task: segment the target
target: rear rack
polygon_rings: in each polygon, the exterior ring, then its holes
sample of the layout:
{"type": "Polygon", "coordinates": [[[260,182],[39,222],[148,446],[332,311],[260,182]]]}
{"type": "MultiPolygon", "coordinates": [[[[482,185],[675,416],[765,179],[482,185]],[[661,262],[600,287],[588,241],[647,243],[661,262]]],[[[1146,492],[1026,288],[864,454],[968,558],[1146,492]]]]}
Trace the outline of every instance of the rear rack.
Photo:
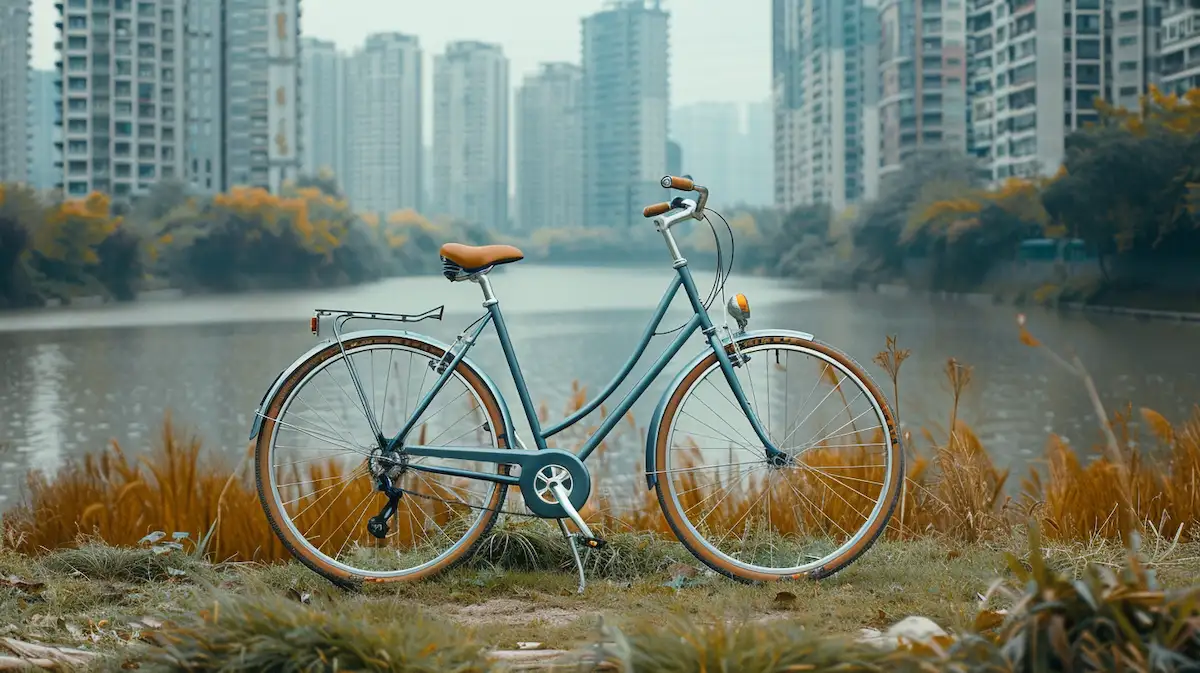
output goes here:
{"type": "Polygon", "coordinates": [[[419,314],[409,314],[323,309],[317,309],[310,322],[311,331],[315,335],[319,335],[322,318],[333,317],[333,333],[340,340],[341,330],[345,323],[355,319],[376,320],[411,323],[432,319],[441,321],[444,314],[444,305],[419,314]]]}

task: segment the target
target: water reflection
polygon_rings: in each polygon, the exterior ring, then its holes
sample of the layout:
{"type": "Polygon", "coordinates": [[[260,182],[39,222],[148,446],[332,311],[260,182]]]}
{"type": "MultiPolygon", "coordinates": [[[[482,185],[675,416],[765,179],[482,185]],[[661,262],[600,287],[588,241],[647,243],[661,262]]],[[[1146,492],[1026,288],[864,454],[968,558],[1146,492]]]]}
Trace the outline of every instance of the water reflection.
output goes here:
{"type": "MultiPolygon", "coordinates": [[[[165,410],[213,449],[236,459],[244,449],[252,411],[277,373],[315,343],[306,322],[317,306],[415,312],[446,303],[447,320],[416,325],[416,329],[448,342],[480,311],[477,288],[430,277],[392,280],[368,286],[322,291],[190,299],[88,309],[0,315],[0,439],[10,445],[0,482],[0,494],[12,494],[28,468],[55,469],[64,458],[99,449],[112,437],[135,453],[157,442],[165,410]]],[[[1096,420],[1081,384],[1036,351],[1017,342],[1013,308],[860,294],[827,294],[801,290],[784,281],[734,277],[727,293],[746,292],[754,306],[751,328],[798,328],[845,349],[890,392],[882,371],[870,361],[890,333],[914,353],[902,369],[901,414],[904,424],[929,426],[936,436],[948,422],[950,395],[941,372],[948,356],[975,367],[960,413],[1004,464],[1019,467],[1042,450],[1048,432],[1060,432],[1077,445],[1091,446],[1099,438],[1096,420]]],[[[609,380],[635,344],[671,273],[669,269],[589,269],[524,265],[493,277],[534,400],[545,401],[551,419],[560,418],[574,379],[595,391],[609,380]]],[[[1200,358],[1196,357],[1197,327],[1105,316],[1068,316],[1030,311],[1030,325],[1044,342],[1077,352],[1092,373],[1105,404],[1113,411],[1127,402],[1155,408],[1172,420],[1181,418],[1200,397],[1200,358]]],[[[471,353],[474,360],[491,373],[521,415],[497,340],[488,334],[471,353]]],[[[632,410],[639,425],[644,426],[671,374],[703,346],[697,336],[632,410]]],[[[636,380],[671,337],[658,337],[630,379],[636,380]]],[[[683,300],[679,300],[664,324],[668,329],[687,319],[683,300]]],[[[640,451],[640,438],[619,442],[622,451],[640,451]]],[[[628,387],[627,383],[607,405],[612,409],[628,387]]],[[[698,285],[708,284],[703,271],[697,271],[698,285]]]]}

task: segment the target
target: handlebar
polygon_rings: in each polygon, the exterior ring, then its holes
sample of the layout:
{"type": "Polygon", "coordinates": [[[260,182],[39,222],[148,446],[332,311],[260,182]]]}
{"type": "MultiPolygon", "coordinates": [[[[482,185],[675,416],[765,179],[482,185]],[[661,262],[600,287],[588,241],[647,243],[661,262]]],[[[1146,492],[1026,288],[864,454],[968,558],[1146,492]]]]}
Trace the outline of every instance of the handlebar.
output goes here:
{"type": "Polygon", "coordinates": [[[695,189],[695,185],[693,180],[684,177],[664,176],[660,182],[663,188],[671,188],[683,191],[691,191],[695,189]]]}
{"type": "MultiPolygon", "coordinates": [[[[662,188],[674,189],[682,191],[697,191],[700,195],[700,199],[694,204],[694,209],[679,220],[691,217],[702,220],[708,194],[708,189],[695,183],[692,179],[668,175],[663,177],[660,182],[662,188]]],[[[656,217],[674,209],[687,207],[688,202],[677,196],[672,202],[666,202],[650,205],[643,209],[644,218],[656,217]]]]}
{"type": "Polygon", "coordinates": [[[643,211],[644,218],[650,218],[668,212],[672,207],[669,202],[663,202],[647,206],[643,211]]]}

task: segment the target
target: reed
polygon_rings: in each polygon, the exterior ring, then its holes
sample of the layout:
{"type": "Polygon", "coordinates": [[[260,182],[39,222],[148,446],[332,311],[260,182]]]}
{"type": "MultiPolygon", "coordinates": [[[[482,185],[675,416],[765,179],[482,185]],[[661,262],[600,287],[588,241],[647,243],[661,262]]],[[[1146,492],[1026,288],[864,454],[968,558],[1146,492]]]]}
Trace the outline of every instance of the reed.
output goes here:
{"type": "MultiPolygon", "coordinates": [[[[936,534],[970,542],[1009,534],[1013,526],[1036,519],[1050,540],[1079,541],[1126,538],[1129,529],[1122,516],[1148,525],[1172,539],[1200,538],[1200,420],[1200,407],[1176,425],[1150,409],[1139,410],[1145,436],[1136,436],[1129,409],[1104,422],[1106,438],[1101,457],[1086,463],[1062,440],[1052,435],[1045,446],[1045,474],[1032,471],[1009,496],[1007,472],[998,469],[979,439],[956,414],[961,394],[970,383],[970,368],[950,359],[944,370],[954,396],[949,432],[941,440],[926,430],[905,438],[910,457],[901,504],[886,534],[896,540],[936,534]]],[[[112,545],[135,546],[151,531],[188,533],[184,544],[210,559],[276,561],[290,558],[262,515],[253,481],[244,469],[249,460],[234,468],[206,454],[199,439],[178,430],[167,415],[157,447],[145,455],[132,459],[117,442],[66,466],[53,478],[35,473],[28,477],[28,500],[2,517],[6,544],[26,553],[72,547],[96,538],[112,545]]],[[[859,524],[867,499],[851,485],[857,480],[881,480],[880,468],[869,466],[867,454],[819,449],[806,454],[806,464],[835,469],[851,478],[833,483],[796,470],[791,487],[824,504],[825,522],[797,515],[788,507],[772,507],[772,527],[783,533],[803,533],[859,524]]],[[[611,448],[603,445],[593,462],[595,486],[584,516],[603,530],[671,535],[654,494],[638,479],[620,479],[611,465],[611,448]]],[[[298,525],[317,529],[337,546],[346,541],[369,543],[362,526],[332,523],[358,521],[356,510],[368,494],[369,480],[356,480],[339,498],[306,511],[298,525]]],[[[717,531],[744,524],[750,504],[772,495],[750,489],[743,498],[728,498],[706,523],[717,531]]],[[[888,375],[898,396],[899,364],[909,355],[889,339],[888,349],[874,359],[888,375]]],[[[530,545],[502,529],[485,546],[484,556],[505,549],[528,549],[530,545]]],[[[450,504],[430,510],[431,499],[421,503],[421,514],[451,526],[459,514],[450,504]]],[[[304,476],[314,480],[340,476],[339,468],[331,463],[312,465],[304,476]]],[[[416,545],[417,532],[401,526],[392,539],[393,544],[416,545]]],[[[586,390],[576,383],[565,412],[579,409],[587,398],[586,390]]],[[[696,477],[680,491],[695,489],[688,497],[692,502],[704,498],[708,487],[696,477]]],[[[578,436],[566,433],[559,445],[571,447],[593,428],[580,428],[578,436]]],[[[636,421],[630,416],[619,428],[641,437],[636,421]]],[[[520,500],[514,493],[506,508],[513,509],[520,500]]],[[[447,498],[425,487],[434,498],[447,498]]],[[[400,515],[398,521],[421,519],[400,515]]]]}

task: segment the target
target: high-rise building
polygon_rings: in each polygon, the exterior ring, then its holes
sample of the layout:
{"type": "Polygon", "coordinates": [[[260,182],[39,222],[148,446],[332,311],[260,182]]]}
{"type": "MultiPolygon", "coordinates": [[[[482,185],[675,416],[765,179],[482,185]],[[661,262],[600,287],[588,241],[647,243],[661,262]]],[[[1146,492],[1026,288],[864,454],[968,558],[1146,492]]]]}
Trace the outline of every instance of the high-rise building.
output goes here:
{"type": "Polygon", "coordinates": [[[880,129],[880,176],[899,171],[904,163],[922,149],[943,149],[965,153],[967,149],[967,9],[963,0],[881,0],[879,7],[879,20],[881,25],[880,64],[882,90],[878,108],[880,129]]]}
{"type": "Polygon", "coordinates": [[[188,0],[187,4],[187,179],[195,187],[204,191],[222,191],[237,186],[255,186],[275,191],[301,171],[303,151],[300,68],[299,0],[188,0]]]}
{"type": "Polygon", "coordinates": [[[837,211],[871,193],[877,159],[873,134],[877,98],[872,78],[878,66],[877,13],[874,3],[860,0],[832,0],[826,4],[803,0],[773,0],[773,91],[775,106],[775,205],[786,210],[803,204],[828,203],[837,211]]]}
{"type": "Polygon", "coordinates": [[[731,203],[737,200],[735,193],[737,178],[736,174],[741,137],[741,111],[738,104],[730,102],[703,102],[673,108],[671,115],[671,136],[686,154],[682,169],[711,190],[721,203],[731,203]]]}
{"type": "MultiPolygon", "coordinates": [[[[1169,48],[1179,49],[1173,45],[1166,45],[1163,15],[1165,0],[1118,0],[1106,6],[1107,22],[1106,41],[1111,79],[1108,84],[1107,101],[1123,108],[1135,110],[1140,109],[1140,97],[1147,92],[1150,86],[1160,84],[1160,56],[1164,58],[1169,48]]],[[[1194,72],[1200,72],[1200,54],[1193,54],[1190,60],[1194,72]]],[[[1200,31],[1200,23],[1193,34],[1200,31]]],[[[1192,40],[1193,47],[1200,41],[1192,40]]],[[[1186,24],[1175,19],[1181,26],[1186,24]]]]}
{"type": "Polygon", "coordinates": [[[1159,72],[1164,90],[1181,94],[1185,91],[1200,88],[1200,0],[1166,0],[1163,10],[1162,30],[1159,35],[1162,39],[1162,50],[1159,54],[1159,72]]]}
{"type": "Polygon", "coordinates": [[[185,166],[188,182],[196,189],[202,192],[222,191],[228,187],[225,177],[225,146],[224,103],[225,99],[224,4],[222,0],[190,0],[186,7],[187,16],[185,21],[187,45],[186,97],[188,110],[185,166]]]}
{"type": "Polygon", "coordinates": [[[301,41],[302,68],[300,81],[303,92],[303,172],[314,176],[324,170],[331,171],[345,186],[347,167],[346,163],[349,123],[347,104],[347,60],[337,49],[334,42],[305,37],[301,41]]]}
{"type": "Polygon", "coordinates": [[[224,0],[224,59],[223,63],[224,93],[224,150],[226,186],[259,186],[275,191],[300,173],[303,148],[300,143],[302,118],[299,70],[300,0],[224,0]]]}
{"type": "Polygon", "coordinates": [[[1200,0],[1165,0],[1161,24],[1161,51],[1159,55],[1161,86],[1166,91],[1181,94],[1191,89],[1200,87],[1200,0]]]}
{"type": "Polygon", "coordinates": [[[712,189],[716,203],[767,206],[773,204],[773,139],[771,102],[743,105],[735,103],[701,103],[674,108],[672,115],[672,137],[677,139],[686,156],[683,170],[712,189]]]}
{"type": "Polygon", "coordinates": [[[983,160],[993,180],[1054,174],[1065,155],[1065,139],[1072,131],[1099,120],[1095,104],[1098,98],[1137,110],[1138,99],[1155,76],[1154,55],[1148,45],[1155,41],[1157,9],[1143,0],[1119,0],[1110,4],[1099,0],[972,0],[968,7],[970,22],[969,74],[971,151],[983,160]]]}
{"type": "Polygon", "coordinates": [[[51,190],[57,186],[61,178],[57,145],[59,138],[59,128],[58,119],[60,102],[57,84],[57,73],[51,70],[30,70],[29,159],[28,183],[34,188],[40,190],[51,190]]]}
{"type": "Polygon", "coordinates": [[[0,182],[23,182],[27,180],[29,155],[28,121],[29,93],[28,73],[30,61],[30,0],[0,0],[0,182]]]}
{"type": "Polygon", "coordinates": [[[119,198],[144,192],[158,181],[184,177],[184,17],[182,0],[113,0],[100,6],[81,0],[69,0],[59,4],[59,81],[63,92],[61,184],[67,197],[82,197],[93,191],[108,192],[119,198]]]}
{"type": "Polygon", "coordinates": [[[740,202],[752,206],[769,206],[773,204],[774,187],[773,170],[773,113],[771,101],[747,104],[744,109],[743,129],[738,138],[738,149],[734,161],[735,172],[731,194],[722,197],[722,201],[728,203],[740,202]]]}
{"type": "Polygon", "coordinates": [[[578,226],[582,224],[583,210],[583,159],[581,99],[582,72],[579,66],[567,63],[544,63],[539,71],[526,77],[516,96],[516,153],[517,223],[520,228],[527,230],[558,226],[578,226]]]}
{"type": "Polygon", "coordinates": [[[343,184],[355,209],[366,212],[385,213],[403,209],[419,210],[423,207],[422,53],[417,37],[398,33],[369,35],[363,47],[349,58],[347,66],[348,131],[347,168],[343,184]]]}
{"type": "Polygon", "coordinates": [[[667,161],[666,174],[674,176],[679,176],[683,174],[683,153],[682,146],[677,142],[673,140],[669,140],[667,144],[666,157],[667,155],[667,161]]]}
{"type": "Polygon", "coordinates": [[[476,42],[455,42],[447,45],[446,51],[434,59],[434,191],[438,209],[441,213],[491,228],[508,227],[508,154],[509,106],[508,61],[499,45],[476,42]]]}
{"type": "MultiPolygon", "coordinates": [[[[584,225],[590,227],[632,227],[641,222],[642,207],[662,200],[662,189],[658,182],[667,169],[669,94],[668,38],[669,14],[661,8],[660,0],[613,0],[605,9],[582,20],[584,179],[584,225]]],[[[690,149],[685,143],[682,148],[685,162],[690,161],[690,149]]]]}

